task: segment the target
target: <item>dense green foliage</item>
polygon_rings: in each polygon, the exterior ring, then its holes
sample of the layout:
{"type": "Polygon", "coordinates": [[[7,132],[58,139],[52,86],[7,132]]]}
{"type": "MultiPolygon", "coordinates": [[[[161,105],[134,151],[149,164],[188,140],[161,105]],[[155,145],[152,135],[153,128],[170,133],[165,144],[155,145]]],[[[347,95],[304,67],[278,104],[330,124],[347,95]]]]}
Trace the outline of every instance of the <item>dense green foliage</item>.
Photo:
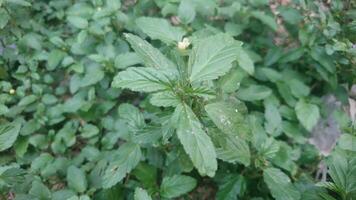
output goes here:
{"type": "Polygon", "coordinates": [[[33,200],[107,200],[130,199],[140,200],[161,199],[207,199],[230,200],[242,199],[311,200],[351,200],[356,198],[356,125],[343,109],[348,103],[350,86],[356,83],[356,4],[351,1],[294,0],[286,1],[251,0],[53,0],[0,0],[0,199],[33,200]],[[319,137],[328,139],[327,131],[320,131],[325,121],[331,124],[331,146],[318,145],[318,131],[326,134],[319,137]],[[325,97],[332,95],[340,105],[330,107],[325,97]],[[313,178],[321,171],[325,177],[320,181],[313,178]],[[334,142],[338,132],[342,133],[334,149],[334,142]]]}

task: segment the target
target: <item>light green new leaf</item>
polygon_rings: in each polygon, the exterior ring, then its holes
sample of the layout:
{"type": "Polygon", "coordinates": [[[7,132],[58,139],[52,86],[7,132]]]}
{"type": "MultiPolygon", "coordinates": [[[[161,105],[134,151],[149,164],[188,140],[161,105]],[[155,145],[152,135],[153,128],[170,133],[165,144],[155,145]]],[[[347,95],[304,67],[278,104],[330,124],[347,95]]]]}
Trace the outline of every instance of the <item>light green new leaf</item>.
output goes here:
{"type": "Polygon", "coordinates": [[[153,94],[150,100],[150,103],[153,105],[158,106],[169,107],[173,106],[177,106],[180,102],[179,98],[172,92],[168,91],[163,91],[165,92],[160,92],[153,94]]]}
{"type": "Polygon", "coordinates": [[[295,107],[296,114],[298,119],[305,128],[310,132],[317,123],[320,117],[319,109],[318,106],[313,104],[307,103],[305,101],[301,100],[299,101],[298,101],[295,107]]]}
{"type": "Polygon", "coordinates": [[[247,112],[246,106],[241,102],[237,100],[233,101],[222,101],[209,104],[204,107],[209,117],[214,123],[218,128],[226,134],[229,134],[233,136],[238,136],[244,138],[248,138],[249,129],[246,116],[247,112]]]}
{"type": "Polygon", "coordinates": [[[67,170],[67,178],[68,186],[79,193],[81,193],[85,191],[87,189],[88,185],[87,180],[85,174],[82,169],[79,168],[75,166],[69,166],[67,170]]]}
{"type": "Polygon", "coordinates": [[[241,43],[235,40],[231,37],[226,34],[219,34],[212,36],[199,40],[195,43],[189,58],[189,78],[192,83],[196,83],[207,80],[212,80],[217,78],[223,75],[229,71],[232,66],[232,62],[237,59],[238,53],[241,48],[241,43]]]}
{"type": "Polygon", "coordinates": [[[264,180],[270,190],[273,197],[277,200],[299,200],[301,196],[300,193],[291,182],[290,178],[279,169],[275,168],[268,168],[264,170],[263,174],[264,180]]]}
{"type": "Polygon", "coordinates": [[[12,147],[16,140],[19,134],[21,127],[21,123],[15,121],[15,122],[4,124],[0,126],[0,152],[12,147]]]}
{"type": "Polygon", "coordinates": [[[147,192],[147,191],[141,188],[136,188],[134,194],[134,200],[152,200],[152,199],[147,192]]]}
{"type": "Polygon", "coordinates": [[[244,49],[240,48],[237,51],[237,61],[240,67],[244,70],[249,74],[251,75],[255,73],[254,72],[255,70],[253,61],[251,59],[244,49]]]}
{"type": "Polygon", "coordinates": [[[127,33],[125,36],[127,40],[130,44],[131,46],[137,54],[143,61],[146,67],[150,67],[155,68],[160,70],[163,69],[171,71],[173,74],[171,75],[178,74],[178,72],[175,64],[162,54],[159,50],[155,48],[150,44],[146,41],[135,35],[127,33]]]}
{"type": "Polygon", "coordinates": [[[103,179],[103,188],[109,188],[113,186],[122,180],[126,175],[128,173],[133,169],[134,169],[139,162],[141,158],[142,153],[139,145],[131,143],[124,143],[119,149],[116,156],[114,157],[118,159],[111,162],[105,172],[103,179]]]}
{"type": "Polygon", "coordinates": [[[215,151],[214,146],[209,136],[203,131],[202,126],[200,122],[191,109],[185,104],[181,104],[176,107],[175,113],[179,118],[177,128],[177,134],[179,139],[183,146],[185,151],[190,157],[194,165],[202,176],[207,175],[213,177],[217,168],[216,152],[215,151]]]}
{"type": "Polygon", "coordinates": [[[175,175],[171,177],[164,177],[161,185],[160,192],[161,196],[165,198],[174,198],[186,193],[192,190],[196,187],[197,181],[193,178],[188,176],[182,175],[175,175]]]}
{"type": "Polygon", "coordinates": [[[269,88],[265,86],[261,85],[250,85],[246,88],[241,88],[238,90],[237,97],[242,100],[247,101],[252,101],[261,100],[266,98],[270,95],[272,94],[272,90],[269,88]]]}
{"type": "Polygon", "coordinates": [[[175,44],[180,41],[181,41],[184,35],[185,35],[185,31],[181,28],[172,26],[167,20],[162,18],[146,17],[141,17],[136,20],[136,23],[139,29],[140,29],[152,39],[157,39],[163,41],[164,43],[171,44],[175,44]]]}
{"type": "Polygon", "coordinates": [[[163,73],[162,70],[158,70],[154,68],[140,67],[131,67],[124,71],[120,72],[115,76],[113,81],[112,86],[116,88],[127,88],[134,91],[149,92],[168,90],[171,86],[170,82],[171,82],[170,77],[163,73]]]}

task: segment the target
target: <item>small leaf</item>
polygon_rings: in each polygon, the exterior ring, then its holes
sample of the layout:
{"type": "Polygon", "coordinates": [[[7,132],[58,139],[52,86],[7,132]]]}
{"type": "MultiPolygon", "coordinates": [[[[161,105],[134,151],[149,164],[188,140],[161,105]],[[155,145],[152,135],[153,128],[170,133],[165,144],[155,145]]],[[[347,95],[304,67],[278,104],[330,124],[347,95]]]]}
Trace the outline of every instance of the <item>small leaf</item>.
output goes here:
{"type": "Polygon", "coordinates": [[[191,109],[185,104],[181,104],[177,106],[175,111],[175,115],[178,115],[177,135],[184,148],[186,152],[190,157],[194,165],[202,176],[207,175],[213,177],[217,168],[217,164],[216,155],[213,143],[207,134],[203,131],[202,126],[200,122],[191,109]]]}
{"type": "Polygon", "coordinates": [[[242,100],[247,101],[252,101],[261,100],[266,98],[272,94],[272,90],[269,88],[265,86],[261,85],[250,85],[246,88],[241,88],[238,90],[237,97],[242,100]]]}
{"type": "Polygon", "coordinates": [[[342,134],[340,138],[339,139],[338,143],[340,148],[347,150],[354,151],[356,152],[356,136],[355,136],[348,134],[342,134]]]}
{"type": "Polygon", "coordinates": [[[196,83],[207,80],[212,80],[217,78],[223,75],[229,71],[232,66],[232,62],[237,59],[238,53],[241,48],[241,43],[235,40],[231,37],[226,34],[216,34],[218,35],[208,37],[197,41],[194,45],[189,58],[189,78],[192,83],[196,83]]]}
{"type": "Polygon", "coordinates": [[[188,176],[182,175],[175,175],[171,177],[164,177],[161,186],[160,192],[163,198],[174,198],[186,193],[192,190],[196,187],[197,181],[193,178],[188,176]]]}
{"type": "Polygon", "coordinates": [[[134,194],[134,200],[152,200],[152,199],[147,192],[147,191],[141,188],[136,188],[134,194]]]}
{"type": "Polygon", "coordinates": [[[277,200],[299,200],[301,196],[299,191],[297,190],[291,182],[289,177],[285,174],[279,169],[275,168],[268,168],[264,170],[263,174],[264,180],[270,190],[273,197],[277,200]]]}
{"type": "Polygon", "coordinates": [[[244,49],[240,48],[237,52],[237,61],[240,67],[248,73],[248,74],[253,75],[255,70],[254,68],[254,64],[250,57],[249,56],[244,49]]]}
{"type": "Polygon", "coordinates": [[[32,186],[29,192],[29,194],[30,194],[36,197],[41,200],[51,200],[51,191],[41,182],[37,180],[35,180],[32,184],[32,186]]]}
{"type": "Polygon", "coordinates": [[[166,20],[161,18],[147,17],[139,17],[136,21],[137,26],[146,34],[152,39],[157,39],[162,41],[168,44],[175,44],[180,41],[181,41],[184,35],[185,35],[185,31],[182,28],[178,27],[174,27],[166,20]]]}
{"type": "Polygon", "coordinates": [[[0,11],[0,29],[3,29],[7,24],[10,19],[10,17],[7,12],[6,10],[1,8],[0,11]]]}
{"type": "Polygon", "coordinates": [[[139,162],[141,158],[141,153],[140,146],[136,144],[129,143],[125,143],[125,144],[121,146],[117,152],[115,157],[116,159],[110,162],[109,166],[108,167],[105,172],[103,179],[103,188],[109,188],[113,186],[122,180],[126,175],[128,173],[133,169],[134,169],[139,162]]]}
{"type": "Polygon", "coordinates": [[[52,50],[49,55],[48,57],[48,61],[47,70],[51,71],[55,69],[60,63],[65,56],[65,53],[63,51],[57,50],[52,50]]]}
{"type": "Polygon", "coordinates": [[[182,0],[179,5],[178,10],[178,16],[180,20],[183,24],[187,24],[191,23],[194,19],[196,15],[195,9],[195,5],[194,4],[191,0],[182,0]]]}
{"type": "Polygon", "coordinates": [[[118,109],[118,113],[121,119],[123,119],[130,127],[131,128],[137,130],[144,127],[145,125],[145,123],[143,115],[139,110],[138,108],[130,104],[124,103],[122,105],[121,103],[118,109]]]}
{"type": "Polygon", "coordinates": [[[299,101],[298,101],[295,107],[296,114],[298,119],[301,123],[308,131],[312,131],[313,127],[316,125],[320,117],[320,115],[318,106],[313,104],[307,103],[305,101],[301,100],[299,101]]]}
{"type": "Polygon", "coordinates": [[[277,31],[278,27],[278,26],[274,18],[261,11],[254,11],[250,14],[252,14],[252,16],[258,19],[263,23],[270,27],[272,30],[277,31]]]}
{"type": "Polygon", "coordinates": [[[84,29],[88,27],[88,21],[84,18],[77,16],[68,16],[67,18],[68,22],[74,26],[75,27],[80,29],[84,29]]]}
{"type": "Polygon", "coordinates": [[[11,147],[12,147],[16,140],[19,134],[21,127],[21,123],[15,121],[15,122],[4,124],[0,126],[0,152],[6,150],[11,147]]]}
{"type": "Polygon", "coordinates": [[[223,184],[219,185],[219,189],[216,195],[216,199],[219,200],[236,200],[238,199],[237,195],[242,196],[244,191],[246,190],[246,182],[243,176],[238,175],[234,174],[230,174],[232,175],[225,176],[223,180],[224,181],[223,184]]]}
{"type": "Polygon", "coordinates": [[[85,191],[87,189],[88,185],[85,173],[79,168],[75,166],[69,166],[67,170],[67,178],[68,186],[73,189],[79,193],[81,193],[85,191]]]}

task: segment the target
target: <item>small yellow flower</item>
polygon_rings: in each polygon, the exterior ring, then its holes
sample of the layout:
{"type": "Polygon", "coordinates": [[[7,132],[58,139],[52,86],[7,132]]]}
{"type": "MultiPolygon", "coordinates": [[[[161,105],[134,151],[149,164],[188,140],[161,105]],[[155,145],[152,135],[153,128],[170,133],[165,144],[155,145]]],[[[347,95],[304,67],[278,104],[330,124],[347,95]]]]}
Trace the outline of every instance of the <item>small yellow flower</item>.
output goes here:
{"type": "Polygon", "coordinates": [[[184,39],[180,42],[178,42],[178,48],[182,50],[186,49],[190,44],[190,42],[188,38],[182,38],[184,39]]]}
{"type": "Polygon", "coordinates": [[[15,94],[16,91],[14,89],[10,89],[9,93],[11,94],[15,94]]]}

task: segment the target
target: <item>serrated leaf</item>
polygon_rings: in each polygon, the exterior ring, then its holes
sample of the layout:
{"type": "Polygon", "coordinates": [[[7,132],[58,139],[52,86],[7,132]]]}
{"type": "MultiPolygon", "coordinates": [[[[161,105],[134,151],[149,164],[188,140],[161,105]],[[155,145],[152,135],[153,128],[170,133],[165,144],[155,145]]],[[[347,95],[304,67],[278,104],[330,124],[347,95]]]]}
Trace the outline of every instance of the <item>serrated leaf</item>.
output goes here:
{"type": "Polygon", "coordinates": [[[88,185],[85,173],[81,169],[77,167],[72,165],[73,166],[68,167],[67,172],[67,178],[68,186],[73,189],[79,193],[81,193],[85,191],[87,189],[88,185]]]}
{"type": "Polygon", "coordinates": [[[298,119],[301,123],[308,131],[312,131],[313,128],[317,123],[320,117],[319,109],[318,106],[310,103],[306,103],[305,101],[301,100],[299,101],[298,101],[295,107],[296,114],[298,119]]]}
{"type": "Polygon", "coordinates": [[[264,169],[263,174],[264,180],[270,190],[273,197],[277,200],[297,200],[301,197],[300,193],[291,182],[289,177],[285,174],[279,169],[275,168],[266,168],[268,169],[264,169]]]}
{"type": "Polygon", "coordinates": [[[217,168],[217,164],[216,155],[213,143],[207,134],[203,131],[202,126],[200,122],[191,109],[185,104],[181,104],[176,107],[175,113],[178,117],[177,133],[178,137],[184,148],[184,149],[189,156],[192,161],[194,165],[202,176],[207,175],[213,177],[217,168]]]}
{"type": "Polygon", "coordinates": [[[0,152],[8,149],[13,146],[19,134],[21,127],[22,126],[20,122],[16,122],[15,120],[15,122],[4,124],[0,126],[0,152]]]}
{"type": "Polygon", "coordinates": [[[162,197],[167,198],[174,198],[186,193],[192,190],[196,187],[197,181],[193,178],[188,176],[182,175],[175,175],[171,177],[164,177],[161,185],[160,192],[162,197]]]}
{"type": "Polygon", "coordinates": [[[152,199],[147,192],[147,191],[141,188],[136,188],[134,194],[134,200],[152,200],[152,199]]]}
{"type": "Polygon", "coordinates": [[[221,137],[225,137],[225,141],[220,142],[219,147],[216,148],[217,157],[225,162],[234,163],[234,164],[238,162],[246,166],[249,166],[251,157],[249,147],[246,141],[238,137],[224,136],[221,137]]]}
{"type": "Polygon", "coordinates": [[[264,125],[267,133],[272,134],[270,135],[276,136],[280,135],[282,131],[282,118],[280,114],[277,106],[272,103],[265,103],[265,118],[266,120],[264,125]]]}
{"type": "Polygon", "coordinates": [[[162,70],[158,70],[154,68],[142,67],[132,67],[124,71],[120,72],[115,76],[111,86],[118,88],[120,87],[123,88],[127,88],[134,91],[149,92],[167,90],[171,88],[171,82],[170,77],[163,73],[162,74],[162,70]]]}
{"type": "Polygon", "coordinates": [[[139,17],[136,21],[136,23],[139,29],[140,29],[152,39],[156,39],[160,40],[165,43],[170,44],[175,44],[180,41],[181,41],[184,35],[185,35],[185,31],[181,28],[172,26],[167,20],[162,18],[146,17],[139,17]]]}
{"type": "Polygon", "coordinates": [[[246,106],[241,102],[237,100],[223,101],[208,104],[204,107],[209,117],[214,123],[218,128],[226,134],[229,134],[233,136],[238,136],[244,138],[248,138],[249,129],[246,116],[247,112],[246,106]]]}
{"type": "Polygon", "coordinates": [[[153,105],[158,106],[169,107],[173,106],[177,106],[180,102],[179,98],[172,92],[168,91],[163,91],[165,92],[160,92],[153,94],[151,98],[150,99],[150,103],[153,105]]]}
{"type": "Polygon", "coordinates": [[[37,199],[46,200],[50,200],[52,195],[50,190],[41,182],[37,180],[35,180],[32,184],[32,186],[29,192],[32,196],[39,198],[37,199]]]}
{"type": "Polygon", "coordinates": [[[229,71],[232,66],[232,62],[236,60],[238,52],[241,48],[241,44],[226,34],[216,34],[218,35],[208,37],[197,41],[194,45],[191,53],[189,59],[189,78],[192,83],[197,83],[202,81],[211,80],[215,79],[223,75],[229,71]]]}
{"type": "Polygon", "coordinates": [[[140,57],[135,53],[130,52],[130,53],[119,54],[115,59],[115,67],[119,69],[124,69],[130,66],[142,63],[142,61],[140,57]]]}
{"type": "Polygon", "coordinates": [[[234,174],[233,175],[229,175],[224,177],[224,181],[222,185],[219,185],[219,189],[217,193],[216,198],[218,200],[236,200],[238,199],[238,195],[242,197],[243,193],[246,189],[246,182],[243,176],[242,176],[234,174]]]}
{"type": "Polygon", "coordinates": [[[123,119],[130,127],[131,128],[137,130],[144,127],[145,125],[144,117],[137,107],[134,106],[130,104],[124,103],[120,105],[118,109],[118,113],[121,119],[123,119]]]}
{"type": "Polygon", "coordinates": [[[237,93],[237,97],[242,100],[247,101],[254,101],[261,100],[266,98],[272,94],[272,90],[269,88],[265,86],[261,85],[249,85],[248,87],[244,88],[240,88],[237,93]]]}
{"type": "Polygon", "coordinates": [[[103,179],[103,188],[109,188],[113,186],[122,180],[126,175],[128,173],[133,169],[134,169],[139,162],[141,158],[142,155],[141,150],[139,145],[131,143],[125,143],[118,149],[117,154],[115,157],[116,159],[110,162],[109,166],[108,167],[105,171],[105,173],[103,179]]]}
{"type": "Polygon", "coordinates": [[[132,34],[125,34],[126,39],[137,54],[143,61],[146,67],[150,67],[158,69],[163,69],[171,71],[171,73],[176,74],[178,74],[177,69],[175,64],[166,57],[157,49],[147,42],[139,37],[132,34]]]}

